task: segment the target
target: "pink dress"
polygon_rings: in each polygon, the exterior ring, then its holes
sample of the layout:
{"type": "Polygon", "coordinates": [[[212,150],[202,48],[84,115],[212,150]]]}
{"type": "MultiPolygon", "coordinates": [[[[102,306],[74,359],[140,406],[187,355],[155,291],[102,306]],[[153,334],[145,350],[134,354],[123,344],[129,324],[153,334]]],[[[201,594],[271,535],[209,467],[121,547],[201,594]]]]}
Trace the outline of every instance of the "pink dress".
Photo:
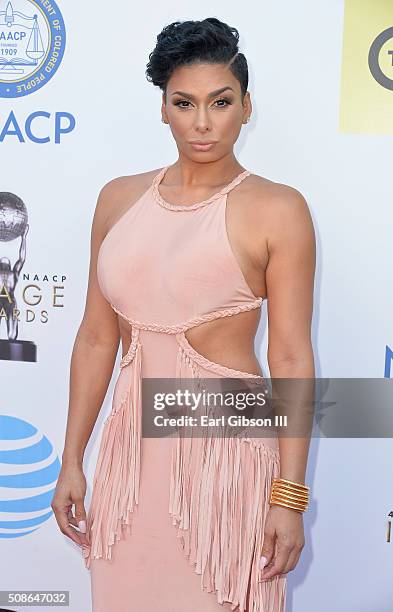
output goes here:
{"type": "Polygon", "coordinates": [[[98,280],[103,294],[117,314],[130,324],[130,345],[127,354],[122,358],[113,396],[112,410],[104,424],[87,518],[90,546],[82,551],[86,568],[90,569],[93,612],[216,612],[223,609],[244,612],[285,612],[286,574],[260,582],[259,561],[263,543],[263,532],[272,478],[279,475],[280,460],[277,438],[217,437],[186,438],[181,436],[148,438],[141,435],[141,378],[213,378],[228,377],[264,380],[255,374],[230,368],[209,360],[192,347],[185,336],[188,329],[220,317],[233,316],[244,311],[261,307],[263,299],[254,295],[246,281],[229,243],[225,219],[227,193],[249,175],[249,171],[242,172],[224,188],[207,199],[193,204],[171,204],[162,198],[158,186],[166,171],[167,165],[156,174],[149,188],[112,227],[101,244],[97,265],[98,280]]]}

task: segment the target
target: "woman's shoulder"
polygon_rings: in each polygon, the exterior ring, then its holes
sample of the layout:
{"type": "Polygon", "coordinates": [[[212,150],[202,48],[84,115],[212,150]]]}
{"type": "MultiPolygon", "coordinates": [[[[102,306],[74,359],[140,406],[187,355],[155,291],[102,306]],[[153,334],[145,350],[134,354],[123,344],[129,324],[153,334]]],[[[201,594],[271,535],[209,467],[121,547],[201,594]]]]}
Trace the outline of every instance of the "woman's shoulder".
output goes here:
{"type": "Polygon", "coordinates": [[[249,236],[254,236],[257,242],[262,235],[271,242],[277,237],[281,238],[288,233],[295,233],[299,236],[303,236],[305,231],[312,229],[311,215],[307,201],[300,189],[291,185],[275,181],[259,175],[252,172],[243,183],[243,188],[239,193],[237,202],[233,202],[239,216],[243,220],[249,236]]]}
{"type": "Polygon", "coordinates": [[[162,169],[158,168],[149,171],[127,175],[122,175],[111,179],[103,185],[100,191],[101,194],[115,195],[146,187],[146,190],[153,180],[155,175],[162,169]]]}
{"type": "Polygon", "coordinates": [[[309,215],[309,207],[306,198],[300,189],[292,185],[272,180],[264,176],[252,173],[248,176],[248,180],[244,182],[244,189],[241,195],[242,203],[247,209],[247,213],[256,220],[260,219],[265,222],[268,218],[275,218],[281,221],[309,215]]]}
{"type": "Polygon", "coordinates": [[[247,182],[246,182],[248,189],[248,195],[254,195],[250,200],[260,205],[264,203],[267,205],[274,202],[276,206],[280,202],[292,203],[294,206],[296,201],[306,200],[301,191],[295,186],[275,181],[264,176],[253,173],[251,173],[247,182]]]}
{"type": "Polygon", "coordinates": [[[105,232],[109,230],[112,226],[127,210],[131,206],[137,201],[150,186],[154,177],[160,170],[160,168],[149,171],[128,175],[124,175],[116,177],[110,180],[103,185],[99,192],[95,214],[101,221],[105,232]]]}

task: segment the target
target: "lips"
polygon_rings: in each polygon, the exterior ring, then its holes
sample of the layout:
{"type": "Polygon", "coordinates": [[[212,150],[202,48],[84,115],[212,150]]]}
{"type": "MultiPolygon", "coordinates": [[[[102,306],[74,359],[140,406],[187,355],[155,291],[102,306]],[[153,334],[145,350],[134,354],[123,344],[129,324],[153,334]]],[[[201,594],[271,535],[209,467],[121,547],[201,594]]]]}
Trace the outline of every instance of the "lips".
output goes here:
{"type": "Polygon", "coordinates": [[[191,141],[189,146],[192,146],[194,150],[199,151],[209,151],[214,147],[216,143],[213,141],[198,141],[200,142],[195,141],[191,141]]]}

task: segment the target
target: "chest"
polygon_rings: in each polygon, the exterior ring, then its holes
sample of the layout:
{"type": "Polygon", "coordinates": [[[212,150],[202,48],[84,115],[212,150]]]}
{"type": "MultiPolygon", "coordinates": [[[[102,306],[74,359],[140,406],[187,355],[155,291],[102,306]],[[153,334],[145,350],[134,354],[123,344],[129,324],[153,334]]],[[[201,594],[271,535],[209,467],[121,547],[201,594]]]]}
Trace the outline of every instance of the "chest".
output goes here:
{"type": "Polygon", "coordinates": [[[127,315],[143,321],[163,320],[179,321],[255,298],[238,265],[228,240],[225,223],[225,198],[209,206],[190,211],[170,211],[157,206],[151,206],[149,201],[139,206],[113,227],[101,245],[98,257],[97,268],[98,279],[104,296],[127,315]]]}

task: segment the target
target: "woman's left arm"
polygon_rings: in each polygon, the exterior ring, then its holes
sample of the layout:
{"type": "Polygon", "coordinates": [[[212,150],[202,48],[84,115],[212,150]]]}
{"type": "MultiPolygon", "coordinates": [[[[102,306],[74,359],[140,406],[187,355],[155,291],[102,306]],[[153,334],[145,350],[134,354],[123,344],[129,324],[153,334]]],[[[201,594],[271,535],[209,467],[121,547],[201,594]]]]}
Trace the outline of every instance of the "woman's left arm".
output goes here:
{"type": "MultiPolygon", "coordinates": [[[[315,373],[311,334],[316,250],[314,228],[307,202],[298,190],[281,184],[269,204],[267,235],[268,261],[266,272],[268,315],[268,347],[267,356],[271,378],[314,379],[315,373]]],[[[296,566],[304,544],[303,514],[294,509],[272,504],[269,509],[265,524],[263,548],[260,554],[266,558],[265,568],[261,573],[262,581],[279,574],[285,574],[296,566]]],[[[280,477],[304,484],[309,447],[309,437],[279,437],[280,465],[280,477]]]]}

